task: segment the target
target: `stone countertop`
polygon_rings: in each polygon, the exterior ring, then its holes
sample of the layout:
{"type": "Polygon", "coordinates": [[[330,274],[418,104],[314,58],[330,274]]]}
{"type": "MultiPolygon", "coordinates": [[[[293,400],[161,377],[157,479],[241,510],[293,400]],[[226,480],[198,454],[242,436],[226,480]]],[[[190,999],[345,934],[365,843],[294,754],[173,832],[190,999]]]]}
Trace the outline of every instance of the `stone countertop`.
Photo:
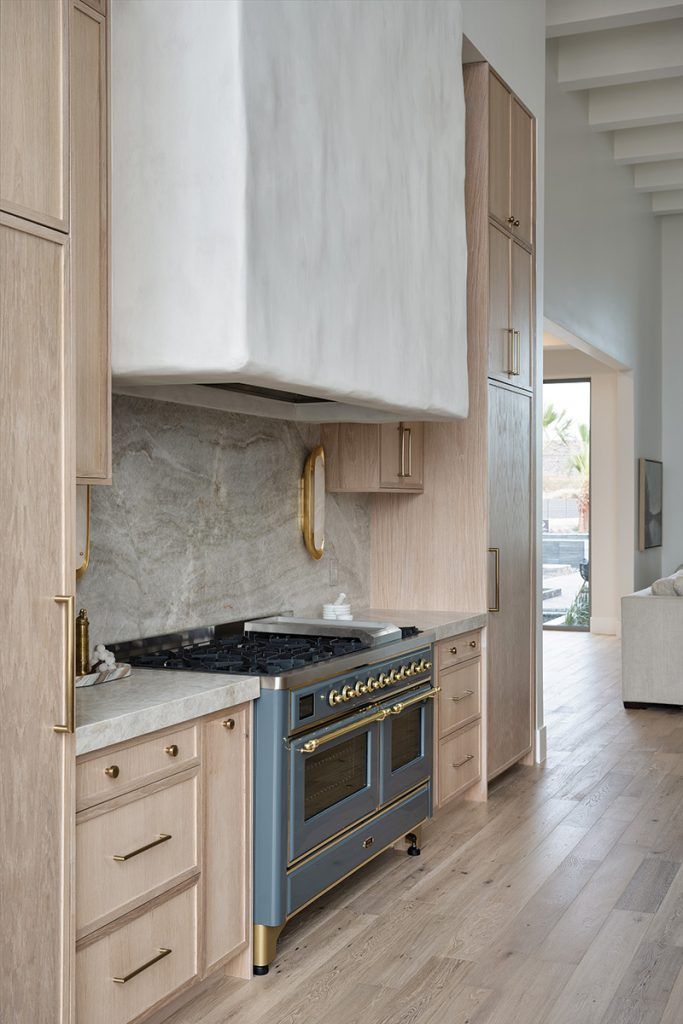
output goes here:
{"type": "Polygon", "coordinates": [[[230,708],[260,696],[259,677],[151,669],[133,669],[130,677],[76,689],[76,755],[83,754],[195,718],[230,708]]]}
{"type": "Polygon", "coordinates": [[[426,633],[431,633],[433,642],[487,626],[488,616],[486,612],[433,611],[421,610],[389,609],[373,609],[354,610],[354,619],[387,621],[399,626],[414,625],[426,633]]]}

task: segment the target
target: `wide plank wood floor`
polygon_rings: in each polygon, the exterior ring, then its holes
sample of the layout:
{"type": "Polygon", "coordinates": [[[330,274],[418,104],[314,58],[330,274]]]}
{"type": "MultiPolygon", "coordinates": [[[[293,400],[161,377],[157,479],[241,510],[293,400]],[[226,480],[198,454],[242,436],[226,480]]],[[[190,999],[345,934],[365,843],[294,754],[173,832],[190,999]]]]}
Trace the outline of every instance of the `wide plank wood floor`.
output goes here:
{"type": "Polygon", "coordinates": [[[245,982],[225,978],[172,1018],[173,1024],[470,1024],[683,1024],[683,711],[661,709],[625,711],[620,700],[618,640],[582,634],[545,633],[545,693],[549,754],[545,766],[514,768],[494,783],[488,804],[461,802],[441,814],[427,827],[419,860],[392,849],[290,922],[280,941],[277,959],[268,976],[245,982]]]}

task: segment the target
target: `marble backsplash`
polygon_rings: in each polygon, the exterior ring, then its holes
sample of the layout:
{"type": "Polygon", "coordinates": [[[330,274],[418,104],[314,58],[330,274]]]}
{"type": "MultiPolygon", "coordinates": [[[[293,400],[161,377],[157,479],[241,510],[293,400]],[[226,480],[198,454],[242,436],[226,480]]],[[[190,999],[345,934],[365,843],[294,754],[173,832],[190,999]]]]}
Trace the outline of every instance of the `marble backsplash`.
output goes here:
{"type": "Polygon", "coordinates": [[[124,396],[113,396],[113,485],[91,488],[91,555],[89,568],[78,586],[78,607],[87,607],[91,625],[91,643],[117,641],[288,609],[302,615],[321,615],[321,605],[343,590],[357,607],[370,604],[370,498],[362,495],[328,495],[326,507],[326,551],[320,562],[310,558],[304,547],[299,526],[299,480],[307,452],[319,441],[319,427],[124,396]]]}

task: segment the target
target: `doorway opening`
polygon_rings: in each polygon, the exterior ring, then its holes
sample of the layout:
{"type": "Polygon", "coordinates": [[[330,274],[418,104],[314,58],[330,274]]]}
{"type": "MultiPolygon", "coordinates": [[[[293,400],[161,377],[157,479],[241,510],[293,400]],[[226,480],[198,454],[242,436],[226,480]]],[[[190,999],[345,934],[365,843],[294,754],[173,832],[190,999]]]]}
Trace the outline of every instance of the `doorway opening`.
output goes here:
{"type": "Polygon", "coordinates": [[[542,612],[544,629],[589,631],[591,619],[591,546],[590,511],[591,485],[590,480],[591,452],[591,378],[545,380],[543,386],[543,436],[542,585],[543,589],[542,612]]]}

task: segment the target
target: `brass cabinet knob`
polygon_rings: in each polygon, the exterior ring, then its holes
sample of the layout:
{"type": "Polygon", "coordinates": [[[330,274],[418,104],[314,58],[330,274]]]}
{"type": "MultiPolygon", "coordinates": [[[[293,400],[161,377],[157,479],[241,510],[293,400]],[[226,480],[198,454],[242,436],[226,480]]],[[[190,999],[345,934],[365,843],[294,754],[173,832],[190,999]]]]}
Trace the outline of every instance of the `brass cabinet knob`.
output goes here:
{"type": "Polygon", "coordinates": [[[235,719],[229,718],[222,722],[222,726],[229,730],[233,730],[235,727],[235,719]]]}
{"type": "Polygon", "coordinates": [[[514,225],[515,221],[514,215],[513,217],[512,215],[508,217],[507,222],[508,224],[513,225],[514,225]]]}
{"type": "Polygon", "coordinates": [[[476,640],[472,640],[469,642],[469,646],[474,649],[475,648],[477,647],[477,642],[476,640]]]}
{"type": "Polygon", "coordinates": [[[513,224],[513,226],[518,227],[520,226],[520,220],[518,219],[514,219],[513,224]]]}
{"type": "Polygon", "coordinates": [[[164,750],[170,757],[177,757],[179,750],[178,746],[176,744],[172,744],[165,747],[164,750]]]}
{"type": "Polygon", "coordinates": [[[110,778],[115,779],[119,777],[120,770],[118,765],[114,764],[104,769],[104,773],[110,778]]]}
{"type": "Polygon", "coordinates": [[[450,648],[450,653],[457,656],[458,650],[457,646],[454,646],[450,648]]]}

